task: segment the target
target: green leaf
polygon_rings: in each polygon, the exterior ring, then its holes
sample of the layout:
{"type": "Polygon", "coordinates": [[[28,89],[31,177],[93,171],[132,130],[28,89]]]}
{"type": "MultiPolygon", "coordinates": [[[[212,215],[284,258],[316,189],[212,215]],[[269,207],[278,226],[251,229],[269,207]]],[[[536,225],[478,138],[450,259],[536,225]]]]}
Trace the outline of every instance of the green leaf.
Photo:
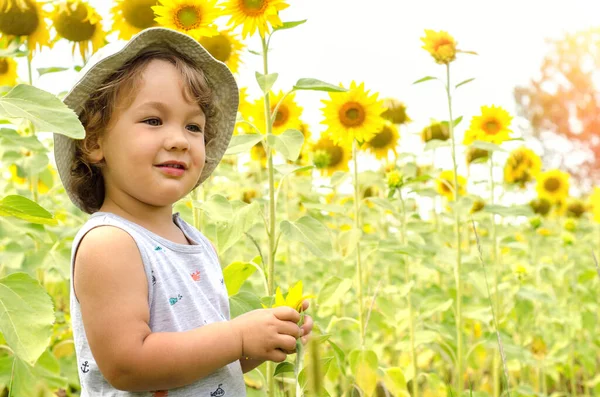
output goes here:
{"type": "Polygon", "coordinates": [[[68,388],[67,379],[61,375],[60,366],[56,359],[47,349],[40,357],[33,367],[17,357],[11,357],[11,368],[13,372],[12,386],[10,392],[12,396],[24,396],[53,395],[55,390],[62,388],[68,388]]]}
{"type": "Polygon", "coordinates": [[[441,147],[446,147],[450,146],[450,142],[436,139],[432,139],[425,144],[424,151],[427,151],[434,150],[441,147]]]}
{"type": "Polygon", "coordinates": [[[286,164],[282,164],[274,165],[275,172],[276,171],[281,174],[285,177],[293,173],[308,170],[314,168],[314,166],[313,165],[301,166],[297,166],[299,165],[284,163],[286,164]]]}
{"type": "Polygon", "coordinates": [[[356,249],[362,235],[361,230],[354,228],[349,230],[341,231],[338,236],[338,251],[342,257],[342,258],[346,258],[353,253],[356,249]]]}
{"type": "Polygon", "coordinates": [[[293,161],[297,160],[304,142],[304,135],[300,131],[293,129],[289,129],[278,135],[273,134],[267,135],[267,142],[270,146],[275,148],[279,152],[288,160],[293,161]]]}
{"type": "Polygon", "coordinates": [[[366,396],[370,396],[374,393],[377,383],[377,379],[378,359],[376,353],[371,350],[354,350],[349,354],[349,359],[352,372],[354,375],[356,383],[366,396]]]}
{"type": "Polygon", "coordinates": [[[336,186],[342,183],[349,175],[349,173],[344,171],[335,171],[333,175],[331,177],[331,186],[336,186]]]}
{"type": "Polygon", "coordinates": [[[45,91],[29,85],[19,84],[0,99],[0,118],[16,119],[23,118],[32,122],[35,126],[38,132],[50,132],[62,134],[75,139],[81,139],[85,137],[85,131],[79,119],[74,112],[55,96],[45,91]]]}
{"type": "Polygon", "coordinates": [[[40,172],[46,169],[49,163],[48,156],[44,153],[34,153],[36,154],[22,158],[22,163],[25,170],[27,174],[32,175],[38,174],[40,172]]]}
{"type": "Polygon", "coordinates": [[[270,92],[272,87],[276,81],[278,77],[278,73],[275,73],[264,75],[258,72],[255,72],[256,79],[262,91],[265,95],[270,92]]]}
{"type": "Polygon", "coordinates": [[[217,245],[219,253],[223,253],[234,245],[252,226],[260,210],[259,204],[255,201],[248,205],[244,205],[236,209],[231,220],[228,222],[218,225],[217,230],[217,245]]]}
{"type": "Polygon", "coordinates": [[[304,19],[306,20],[295,21],[285,22],[284,21],[282,26],[275,27],[273,28],[273,32],[281,30],[290,29],[303,24],[308,20],[304,19]]]}
{"type": "Polygon", "coordinates": [[[0,131],[0,141],[3,149],[5,150],[8,148],[13,147],[16,149],[25,148],[33,151],[44,152],[48,151],[44,145],[43,145],[35,135],[31,136],[23,136],[19,135],[16,131],[12,129],[2,128],[0,131]]]}
{"type": "Polygon", "coordinates": [[[497,145],[490,142],[478,141],[474,141],[470,146],[480,149],[492,152],[497,151],[506,152],[506,150],[497,145]]]}
{"type": "Polygon", "coordinates": [[[384,209],[392,211],[394,213],[396,212],[396,208],[393,206],[389,200],[378,197],[369,197],[365,200],[371,201],[372,203],[377,205],[384,209]]]}
{"type": "Polygon", "coordinates": [[[13,216],[32,223],[51,225],[57,225],[57,220],[46,210],[40,206],[36,202],[32,201],[25,197],[18,195],[9,195],[0,201],[0,216],[13,216]]]}
{"type": "Polygon", "coordinates": [[[453,127],[455,127],[463,120],[463,116],[461,116],[457,117],[457,118],[453,120],[453,127]]]}
{"type": "Polygon", "coordinates": [[[411,84],[418,84],[427,81],[432,80],[436,80],[439,78],[431,76],[427,76],[418,80],[411,84]]]}
{"type": "Polygon", "coordinates": [[[231,317],[232,319],[253,310],[263,308],[259,298],[254,294],[246,291],[242,291],[234,295],[229,297],[230,309],[231,317]]]}
{"type": "Polygon", "coordinates": [[[332,251],[331,240],[328,229],[321,223],[315,219],[309,216],[303,216],[303,217],[294,222],[292,222],[285,220],[281,222],[280,227],[282,234],[291,240],[301,242],[315,255],[322,258],[330,258],[332,255],[332,251]]]}
{"type": "Polygon", "coordinates": [[[398,367],[392,367],[384,370],[384,384],[387,390],[391,392],[392,395],[399,397],[411,397],[407,389],[405,377],[403,371],[398,367]]]}
{"type": "Polygon", "coordinates": [[[49,67],[45,68],[37,68],[37,70],[40,76],[47,74],[59,72],[64,71],[69,69],[70,68],[62,67],[49,67]]]}
{"type": "Polygon", "coordinates": [[[263,139],[265,135],[259,134],[244,134],[242,135],[236,135],[231,138],[228,149],[225,153],[227,155],[240,153],[244,152],[248,152],[252,147],[263,139]]]}
{"type": "Polygon", "coordinates": [[[326,306],[334,306],[338,304],[342,300],[345,295],[352,287],[353,283],[351,279],[341,279],[340,277],[334,276],[327,280],[323,286],[318,296],[318,301],[319,305],[326,306]]]}
{"type": "Polygon", "coordinates": [[[496,204],[486,204],[482,210],[483,212],[505,216],[533,216],[533,211],[529,205],[520,205],[504,206],[496,204]]]}
{"type": "Polygon", "coordinates": [[[231,220],[233,216],[233,209],[230,202],[227,199],[227,198],[219,194],[216,194],[211,196],[206,202],[199,204],[199,208],[206,212],[209,217],[215,221],[220,222],[227,222],[231,220]]]}
{"type": "Polygon", "coordinates": [[[246,280],[256,271],[256,267],[251,264],[247,262],[236,261],[231,263],[223,269],[224,280],[228,291],[228,296],[232,296],[238,293],[241,287],[246,280]]]}
{"type": "Polygon", "coordinates": [[[330,92],[345,92],[349,91],[346,88],[327,83],[317,79],[309,78],[300,78],[296,83],[293,88],[295,90],[312,90],[330,92]]]}
{"type": "Polygon", "coordinates": [[[285,373],[293,373],[295,368],[293,364],[290,362],[282,362],[277,365],[277,366],[274,372],[273,376],[276,376],[285,373]]]}
{"type": "Polygon", "coordinates": [[[467,79],[459,83],[454,87],[457,88],[470,82],[476,79],[474,78],[471,78],[467,79]]]}
{"type": "Polygon", "coordinates": [[[55,318],[52,300],[38,281],[32,278],[28,274],[19,272],[0,279],[0,329],[8,344],[19,358],[33,366],[49,344],[52,333],[52,327],[55,318]]]}

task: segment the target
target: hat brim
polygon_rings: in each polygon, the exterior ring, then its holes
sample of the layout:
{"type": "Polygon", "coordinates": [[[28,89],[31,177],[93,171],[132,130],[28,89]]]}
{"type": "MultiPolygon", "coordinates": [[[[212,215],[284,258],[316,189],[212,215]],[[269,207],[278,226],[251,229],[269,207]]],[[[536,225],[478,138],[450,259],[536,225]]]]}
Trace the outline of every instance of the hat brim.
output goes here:
{"type": "MultiPolygon", "coordinates": [[[[221,112],[214,129],[215,135],[206,146],[206,162],[197,185],[206,180],[218,165],[228,147],[234,129],[239,101],[239,93],[237,84],[231,72],[225,64],[217,60],[194,39],[188,35],[166,28],[157,27],[146,29],[134,36],[126,43],[111,43],[95,54],[81,71],[77,82],[62,101],[79,116],[87,99],[113,73],[148,48],[156,46],[166,46],[190,59],[204,72],[208,83],[212,89],[214,100],[221,112]]],[[[73,187],[72,167],[77,141],[62,134],[54,133],[54,153],[59,175],[70,199],[77,207],[86,212],[79,197],[75,193],[73,187]]]]}

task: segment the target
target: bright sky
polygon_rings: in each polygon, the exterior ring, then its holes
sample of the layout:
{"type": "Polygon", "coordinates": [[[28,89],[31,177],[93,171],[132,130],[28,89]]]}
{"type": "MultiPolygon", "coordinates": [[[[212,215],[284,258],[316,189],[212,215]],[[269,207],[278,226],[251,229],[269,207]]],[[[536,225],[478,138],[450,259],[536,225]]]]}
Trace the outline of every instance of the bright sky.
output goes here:
{"type": "MultiPolygon", "coordinates": [[[[279,14],[283,21],[309,19],[306,24],[291,30],[279,32],[272,40],[272,50],[269,56],[270,72],[280,73],[274,89],[288,90],[300,77],[314,77],[331,83],[348,85],[350,81],[365,82],[365,86],[383,97],[392,96],[408,104],[408,114],[414,121],[401,131],[404,147],[416,147],[416,134],[428,123],[430,118],[447,119],[447,106],[442,84],[432,81],[412,86],[415,80],[427,75],[443,77],[444,67],[434,63],[431,57],[420,47],[424,29],[445,30],[454,36],[460,49],[476,51],[480,56],[462,55],[452,64],[453,84],[472,77],[476,80],[460,88],[454,96],[454,116],[463,115],[464,120],[457,130],[461,137],[472,115],[478,113],[481,105],[500,105],[515,115],[516,107],[512,93],[515,85],[525,83],[537,72],[546,49],[545,38],[558,36],[599,25],[600,3],[592,0],[506,0],[502,1],[470,0],[421,0],[417,1],[395,0],[289,0],[290,7],[279,14]]],[[[327,94],[315,92],[302,92],[297,94],[298,103],[304,107],[304,118],[316,133],[322,130],[320,100],[327,94]]],[[[34,67],[73,66],[69,45],[61,43],[52,50],[43,52],[34,59],[34,67]]],[[[249,87],[250,96],[258,96],[259,90],[253,75],[255,70],[262,70],[262,58],[248,53],[244,57],[245,65],[240,72],[239,85],[249,87]]],[[[33,83],[39,87],[55,93],[66,90],[73,78],[72,72],[45,75],[33,83]]],[[[113,1],[90,0],[106,19],[113,1]]],[[[260,38],[252,37],[246,41],[250,49],[260,50],[260,38]]],[[[450,159],[446,156],[436,162],[440,166],[450,166],[450,159]]],[[[26,65],[21,62],[19,72],[23,79],[27,76],[26,65]]]]}

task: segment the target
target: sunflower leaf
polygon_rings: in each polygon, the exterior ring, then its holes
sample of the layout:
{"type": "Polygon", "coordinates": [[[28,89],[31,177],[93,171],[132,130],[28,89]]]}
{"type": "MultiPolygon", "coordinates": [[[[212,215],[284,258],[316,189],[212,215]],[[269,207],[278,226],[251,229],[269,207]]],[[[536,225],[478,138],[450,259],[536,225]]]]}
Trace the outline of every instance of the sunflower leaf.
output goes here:
{"type": "Polygon", "coordinates": [[[332,257],[332,252],[331,237],[327,228],[317,220],[309,216],[304,216],[293,223],[284,219],[280,224],[280,229],[285,236],[291,240],[301,242],[315,255],[321,258],[326,259],[332,257]]]}
{"type": "Polygon", "coordinates": [[[300,78],[296,83],[293,88],[295,90],[312,90],[330,92],[346,92],[349,91],[345,88],[328,83],[322,81],[317,79],[309,78],[300,78]]]}
{"type": "Polygon", "coordinates": [[[62,134],[75,139],[81,139],[85,137],[85,131],[77,115],[59,99],[52,94],[29,85],[19,84],[9,91],[7,94],[0,98],[0,118],[17,119],[26,119],[32,122],[38,131],[50,132],[62,134]]]}
{"type": "Polygon", "coordinates": [[[303,24],[307,21],[306,19],[304,20],[297,21],[283,22],[283,25],[276,27],[274,27],[273,32],[281,30],[290,29],[303,24]]]}
{"type": "Polygon", "coordinates": [[[454,87],[457,88],[470,82],[476,79],[474,78],[471,78],[467,79],[459,83],[454,87]]]}
{"type": "Polygon", "coordinates": [[[256,73],[255,71],[256,79],[260,87],[264,94],[266,94],[270,92],[272,87],[276,81],[278,77],[278,73],[273,73],[265,75],[262,74],[257,71],[256,73]]]}
{"type": "Polygon", "coordinates": [[[52,214],[35,202],[28,199],[28,198],[18,195],[9,195],[0,201],[0,216],[13,216],[31,223],[51,225],[56,225],[57,221],[52,214]]]}
{"type": "Polygon", "coordinates": [[[293,161],[297,160],[304,142],[304,135],[300,131],[292,129],[288,129],[280,135],[275,135],[271,134],[267,136],[267,143],[279,152],[288,160],[293,161]]]}
{"type": "Polygon", "coordinates": [[[273,376],[276,376],[285,373],[293,373],[294,371],[294,365],[290,362],[282,362],[277,365],[277,366],[274,372],[273,376]]]}
{"type": "Polygon", "coordinates": [[[432,80],[436,80],[439,78],[431,76],[426,76],[412,83],[414,86],[414,84],[418,84],[427,81],[432,80]]]}
{"type": "Polygon", "coordinates": [[[479,141],[475,141],[470,145],[473,147],[484,150],[489,151],[499,151],[506,152],[506,150],[497,145],[490,142],[479,141]]]}
{"type": "Polygon", "coordinates": [[[64,71],[69,69],[70,68],[62,67],[49,67],[47,68],[38,68],[37,70],[40,76],[44,75],[45,74],[54,73],[64,71]]]}
{"type": "Polygon", "coordinates": [[[225,154],[235,154],[249,151],[252,147],[263,139],[265,135],[257,134],[245,134],[241,135],[237,135],[233,136],[230,141],[229,146],[225,154]]]}

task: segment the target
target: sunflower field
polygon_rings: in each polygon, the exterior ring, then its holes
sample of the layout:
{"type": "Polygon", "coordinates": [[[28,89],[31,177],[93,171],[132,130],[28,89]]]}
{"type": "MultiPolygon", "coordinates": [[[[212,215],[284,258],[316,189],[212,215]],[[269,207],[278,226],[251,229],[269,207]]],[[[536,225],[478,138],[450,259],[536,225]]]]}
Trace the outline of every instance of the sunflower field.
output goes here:
{"type": "MultiPolygon", "coordinates": [[[[88,216],[71,204],[58,177],[52,153],[52,132],[81,139],[85,133],[77,117],[59,100],[70,89],[67,85],[57,96],[35,86],[39,78],[80,70],[91,55],[112,40],[127,40],[146,27],[163,26],[184,32],[200,42],[215,58],[227,64],[241,83],[238,122],[227,153],[213,175],[173,209],[204,233],[216,246],[223,269],[233,317],[258,308],[285,305],[295,307],[305,298],[311,301],[308,311],[315,324],[311,340],[283,363],[267,363],[244,375],[248,396],[600,396],[600,269],[597,260],[600,237],[600,187],[574,190],[575,180],[564,170],[545,167],[539,152],[527,145],[507,108],[483,101],[469,121],[453,112],[464,86],[478,83],[473,78],[455,79],[455,71],[479,56],[476,48],[461,48],[451,32],[426,28],[413,39],[438,73],[427,77],[414,70],[414,89],[437,84],[437,94],[445,103],[444,117],[418,129],[401,97],[383,97],[369,87],[369,81],[322,81],[319,76],[292,76],[295,84],[281,84],[285,70],[271,70],[278,56],[274,43],[284,46],[289,30],[311,29],[306,20],[286,20],[286,11],[303,3],[284,0],[110,0],[110,17],[97,12],[94,0],[0,0],[0,215],[0,396],[79,396],[81,391],[69,312],[71,243],[88,216]],[[72,65],[32,68],[35,57],[67,42],[72,65]],[[298,96],[319,98],[319,122],[306,122],[298,96]],[[245,56],[257,57],[261,66],[248,77],[239,74],[245,56]]],[[[168,392],[139,394],[165,397],[168,392]]]]}

